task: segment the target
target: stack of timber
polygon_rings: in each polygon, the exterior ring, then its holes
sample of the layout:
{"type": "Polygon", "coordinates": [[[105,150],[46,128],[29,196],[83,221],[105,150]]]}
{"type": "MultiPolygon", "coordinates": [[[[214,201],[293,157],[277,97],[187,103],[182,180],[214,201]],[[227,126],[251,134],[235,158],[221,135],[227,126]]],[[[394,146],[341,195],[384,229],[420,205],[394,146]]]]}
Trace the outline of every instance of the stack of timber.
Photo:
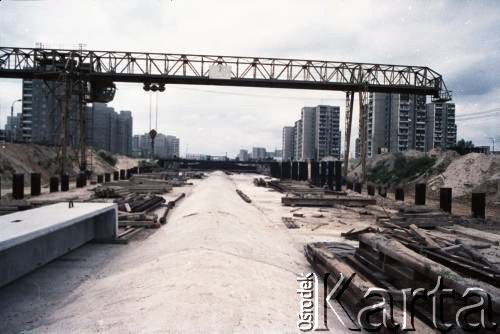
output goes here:
{"type": "Polygon", "coordinates": [[[262,178],[254,178],[253,182],[255,186],[262,187],[267,187],[267,182],[262,178]]]}
{"type": "Polygon", "coordinates": [[[143,213],[130,213],[119,211],[118,219],[118,223],[120,228],[132,227],[139,228],[137,227],[155,228],[160,228],[160,223],[156,214],[150,215],[143,213]]]}
{"type": "MultiPolygon", "coordinates": [[[[349,244],[328,242],[307,244],[304,249],[307,258],[319,273],[333,272],[331,284],[336,284],[341,273],[347,278],[353,273],[358,274],[347,290],[357,299],[345,299],[346,303],[352,302],[352,308],[357,308],[367,287],[383,288],[389,291],[399,291],[410,288],[415,289],[424,288],[430,291],[437,286],[438,279],[442,279],[443,289],[454,289],[456,298],[443,299],[444,319],[454,321],[457,310],[469,304],[470,300],[460,298],[468,288],[478,288],[483,289],[486,303],[488,294],[491,298],[494,321],[500,322],[500,235],[457,226],[450,228],[439,227],[429,231],[412,224],[405,227],[383,222],[384,229],[380,231],[370,228],[357,231],[351,231],[344,236],[359,239],[359,247],[355,248],[349,244]]],[[[428,325],[432,327],[432,298],[416,303],[415,315],[428,325]]],[[[395,298],[396,306],[402,307],[401,299],[395,298]]]]}
{"type": "Polygon", "coordinates": [[[282,197],[282,204],[286,206],[300,206],[323,207],[332,207],[338,205],[350,206],[354,207],[359,206],[363,206],[376,204],[376,199],[361,196],[351,195],[334,195],[308,194],[304,194],[299,196],[295,195],[289,195],[282,197]]]}
{"type": "MultiPolygon", "coordinates": [[[[279,180],[270,180],[272,181],[267,181],[265,186],[272,188],[282,193],[287,193],[299,196],[310,194],[324,195],[328,194],[333,195],[346,195],[346,192],[340,191],[336,191],[321,187],[317,187],[313,185],[306,181],[279,180]]],[[[254,183],[256,184],[254,179],[254,183]]]]}
{"type": "Polygon", "coordinates": [[[419,227],[427,227],[446,226],[452,224],[453,220],[451,216],[439,209],[433,208],[426,206],[416,206],[402,205],[396,213],[393,212],[389,215],[384,217],[382,216],[376,217],[380,221],[385,221],[398,226],[407,227],[413,224],[419,227]]]}

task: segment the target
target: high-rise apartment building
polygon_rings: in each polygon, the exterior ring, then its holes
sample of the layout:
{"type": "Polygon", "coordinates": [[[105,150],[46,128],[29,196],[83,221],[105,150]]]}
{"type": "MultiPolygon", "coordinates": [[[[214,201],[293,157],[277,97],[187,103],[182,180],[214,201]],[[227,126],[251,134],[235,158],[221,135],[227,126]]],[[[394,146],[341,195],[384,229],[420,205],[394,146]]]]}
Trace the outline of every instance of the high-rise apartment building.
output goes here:
{"type": "Polygon", "coordinates": [[[244,149],[240,149],[240,151],[238,155],[239,162],[240,161],[248,161],[249,159],[249,157],[248,150],[244,149]]]}
{"type": "MultiPolygon", "coordinates": [[[[63,111],[64,109],[65,83],[46,81],[35,79],[24,79],[22,87],[23,91],[22,96],[22,123],[23,141],[37,144],[54,145],[59,145],[61,142],[63,127],[61,125],[63,111]]],[[[78,96],[73,95],[69,100],[69,113],[67,121],[68,131],[68,145],[76,147],[79,143],[79,131],[80,109],[78,96]]]]}
{"type": "Polygon", "coordinates": [[[446,150],[456,144],[457,138],[457,127],[455,123],[455,104],[451,102],[444,103],[431,103],[427,104],[427,122],[426,145],[426,151],[436,148],[443,150],[446,150]]]}
{"type": "MultiPolygon", "coordinates": [[[[367,154],[370,158],[376,154],[386,151],[393,152],[400,152],[412,149],[421,151],[425,151],[426,145],[426,96],[404,94],[370,93],[367,114],[367,154]]],[[[361,129],[358,137],[361,138],[361,129]]]]}
{"type": "Polygon", "coordinates": [[[340,108],[336,106],[319,105],[315,107],[303,107],[301,110],[301,116],[300,120],[296,121],[294,127],[283,127],[283,159],[288,156],[288,151],[285,156],[285,151],[291,146],[289,142],[293,142],[293,154],[292,158],[296,160],[304,160],[313,159],[318,161],[326,157],[332,157],[340,160],[341,148],[340,115],[340,108]],[[293,141],[291,138],[293,134],[293,141]]]}
{"type": "Polygon", "coordinates": [[[297,160],[302,160],[302,142],[303,144],[302,137],[302,120],[300,119],[295,122],[294,129],[294,159],[297,160]]]}
{"type": "Polygon", "coordinates": [[[315,149],[315,154],[314,158],[318,161],[325,157],[333,157],[340,160],[341,150],[340,114],[340,108],[336,106],[331,106],[321,105],[314,108],[315,114],[315,129],[314,133],[315,141],[314,145],[315,149]]]}
{"type": "Polygon", "coordinates": [[[87,136],[86,141],[88,145],[93,147],[98,150],[104,150],[112,153],[116,153],[126,155],[132,155],[132,139],[133,119],[130,111],[121,111],[117,114],[112,107],[108,107],[106,103],[94,103],[87,108],[86,121],[87,136]]]}
{"type": "Polygon", "coordinates": [[[293,160],[295,156],[294,154],[295,144],[295,128],[292,126],[286,126],[283,128],[282,139],[282,160],[285,161],[289,160],[293,160]]]}
{"type": "MultiPolygon", "coordinates": [[[[180,157],[180,141],[177,137],[170,135],[165,135],[161,133],[158,133],[155,138],[154,143],[154,154],[155,158],[166,159],[180,157]]],[[[132,139],[132,151],[134,156],[144,158],[150,158],[152,149],[151,140],[149,133],[141,135],[134,135],[132,139]]]]}
{"type": "Polygon", "coordinates": [[[266,149],[262,147],[253,147],[252,150],[252,159],[255,160],[264,160],[266,157],[266,149]]]}

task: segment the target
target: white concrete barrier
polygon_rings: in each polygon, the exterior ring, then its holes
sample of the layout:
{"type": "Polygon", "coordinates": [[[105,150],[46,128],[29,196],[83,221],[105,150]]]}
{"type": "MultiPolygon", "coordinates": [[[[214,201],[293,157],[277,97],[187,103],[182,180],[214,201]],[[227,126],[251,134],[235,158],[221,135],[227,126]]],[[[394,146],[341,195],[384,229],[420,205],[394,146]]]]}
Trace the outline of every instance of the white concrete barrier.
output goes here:
{"type": "Polygon", "coordinates": [[[104,240],[117,238],[117,205],[112,203],[76,203],[70,208],[68,202],[56,204],[0,216],[0,287],[5,285],[47,263],[92,240],[104,240]]]}

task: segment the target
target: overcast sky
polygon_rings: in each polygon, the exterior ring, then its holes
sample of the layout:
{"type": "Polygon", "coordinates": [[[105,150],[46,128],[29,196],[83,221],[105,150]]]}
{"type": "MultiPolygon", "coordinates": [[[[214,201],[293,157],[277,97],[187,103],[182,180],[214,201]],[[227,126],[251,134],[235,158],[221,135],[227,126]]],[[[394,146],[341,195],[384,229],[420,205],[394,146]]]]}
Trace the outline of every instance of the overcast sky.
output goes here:
{"type": "MultiPolygon", "coordinates": [[[[88,49],[102,50],[139,51],[303,58],[327,60],[391,63],[428,66],[442,74],[454,97],[458,116],[500,107],[500,1],[410,1],[220,0],[50,0],[31,1],[0,0],[0,46],[33,47],[38,41],[52,47],[76,47],[80,43],[86,44],[88,49]]],[[[298,120],[301,107],[322,104],[340,105],[343,131],[344,93],[295,90],[168,85],[166,92],[158,95],[158,131],[178,136],[181,141],[181,152],[236,155],[240,148],[263,146],[268,149],[281,148],[281,128],[298,120]]],[[[149,131],[149,93],[144,92],[140,84],[118,84],[118,90],[114,101],[109,104],[117,110],[132,110],[134,119],[134,134],[149,131]]],[[[500,114],[493,117],[457,122],[459,138],[471,139],[478,145],[488,144],[487,136],[500,136],[500,114]]],[[[0,117],[2,128],[12,100],[21,97],[20,81],[0,79],[0,117]]],[[[153,111],[157,108],[153,96],[153,111]]]]}

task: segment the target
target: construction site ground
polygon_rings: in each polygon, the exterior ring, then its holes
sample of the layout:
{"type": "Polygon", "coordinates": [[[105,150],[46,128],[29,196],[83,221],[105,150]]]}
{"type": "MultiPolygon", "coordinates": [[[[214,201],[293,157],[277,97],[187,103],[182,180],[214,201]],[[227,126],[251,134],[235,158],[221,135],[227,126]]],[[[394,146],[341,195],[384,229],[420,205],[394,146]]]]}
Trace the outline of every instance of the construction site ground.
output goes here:
{"type": "MultiPolygon", "coordinates": [[[[8,333],[28,330],[38,333],[77,333],[96,332],[119,333],[199,332],[297,332],[296,322],[299,309],[299,296],[296,292],[298,274],[313,271],[303,254],[303,244],[315,241],[341,241],[340,233],[370,224],[370,218],[351,211],[331,208],[305,208],[297,209],[281,206],[281,194],[268,188],[256,187],[252,181],[255,175],[215,172],[201,180],[193,180],[193,185],[176,188],[165,197],[170,200],[183,191],[187,195],[169,215],[167,225],[159,229],[144,229],[126,245],[88,244],[0,289],[0,333],[8,333]],[[292,217],[292,210],[305,216],[297,220],[300,229],[287,229],[281,217],[292,217]],[[251,203],[244,202],[236,192],[237,187],[252,199],[251,203]]],[[[329,317],[329,328],[336,333],[347,332],[336,319],[329,317]]]]}

